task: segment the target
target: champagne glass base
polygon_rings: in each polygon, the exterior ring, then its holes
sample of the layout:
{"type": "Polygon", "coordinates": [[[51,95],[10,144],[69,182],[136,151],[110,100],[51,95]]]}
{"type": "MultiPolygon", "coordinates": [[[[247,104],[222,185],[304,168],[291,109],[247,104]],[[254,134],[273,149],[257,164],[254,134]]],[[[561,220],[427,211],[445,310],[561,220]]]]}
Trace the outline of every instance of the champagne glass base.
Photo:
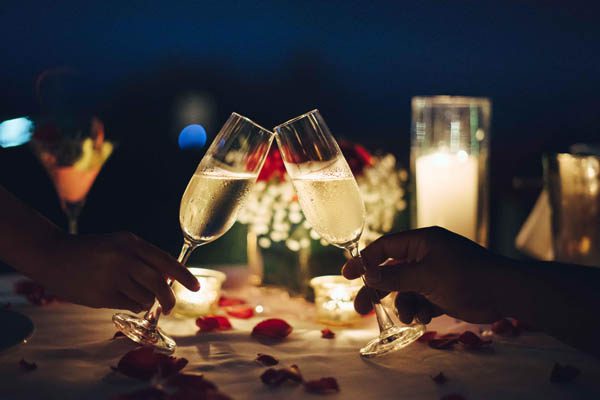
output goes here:
{"type": "Polygon", "coordinates": [[[418,339],[424,333],[425,329],[424,325],[416,325],[414,326],[394,326],[380,333],[378,337],[372,340],[364,347],[360,349],[361,356],[368,358],[378,356],[404,348],[418,339]]]}
{"type": "Polygon", "coordinates": [[[117,313],[112,317],[113,322],[119,331],[135,342],[144,345],[152,346],[161,353],[172,354],[176,347],[176,342],[157,327],[145,319],[133,315],[122,313],[117,313]]]}

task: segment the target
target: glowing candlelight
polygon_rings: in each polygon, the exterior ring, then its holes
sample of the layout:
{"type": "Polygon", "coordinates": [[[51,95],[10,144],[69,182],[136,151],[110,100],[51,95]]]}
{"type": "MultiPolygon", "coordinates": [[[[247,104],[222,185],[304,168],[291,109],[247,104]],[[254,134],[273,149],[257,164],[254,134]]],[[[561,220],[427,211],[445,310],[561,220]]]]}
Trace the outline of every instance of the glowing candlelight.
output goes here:
{"type": "Polygon", "coordinates": [[[213,313],[217,310],[221,287],[226,278],[225,274],[219,271],[201,268],[189,268],[190,272],[199,280],[201,289],[197,292],[190,291],[178,283],[174,283],[173,288],[177,301],[174,311],[175,315],[186,317],[196,317],[213,313]]]}
{"type": "Polygon", "coordinates": [[[315,290],[315,302],[317,314],[317,319],[322,323],[338,325],[350,325],[360,320],[360,316],[354,309],[354,300],[361,286],[360,280],[349,281],[338,275],[330,275],[313,278],[310,282],[311,287],[315,290]]]}
{"type": "Polygon", "coordinates": [[[418,157],[416,161],[417,211],[417,227],[441,226],[466,237],[472,240],[477,240],[476,233],[477,229],[478,173],[478,165],[476,157],[470,156],[464,151],[459,151],[455,154],[439,152],[418,157]]]}

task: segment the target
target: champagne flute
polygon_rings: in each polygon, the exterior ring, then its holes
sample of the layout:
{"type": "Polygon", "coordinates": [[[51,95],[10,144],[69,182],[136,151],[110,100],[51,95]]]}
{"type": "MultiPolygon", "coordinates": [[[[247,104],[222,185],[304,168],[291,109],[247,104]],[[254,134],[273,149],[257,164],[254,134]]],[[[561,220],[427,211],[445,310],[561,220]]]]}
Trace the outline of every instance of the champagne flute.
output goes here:
{"type": "MultiPolygon", "coordinates": [[[[260,171],[273,139],[274,133],[261,127],[246,117],[233,112],[218,134],[204,156],[191,179],[182,198],[180,208],[180,224],[184,237],[183,244],[178,260],[181,264],[185,264],[194,249],[219,238],[231,228],[260,171]]],[[[124,313],[115,314],[112,319],[118,330],[137,343],[154,346],[157,350],[167,353],[172,353],[176,346],[175,341],[157,327],[162,310],[157,300],[143,318],[124,313]]],[[[173,282],[169,279],[169,286],[173,282]]]]}
{"type": "MultiPolygon", "coordinates": [[[[355,179],[335,140],[318,110],[314,110],[275,127],[277,141],[288,173],[296,190],[302,210],[312,227],[328,242],[347,251],[354,257],[360,257],[358,245],[366,217],[365,208],[355,179]]],[[[425,329],[424,325],[398,326],[392,320],[373,289],[366,289],[370,292],[380,331],[379,335],[359,351],[362,356],[371,357],[380,355],[403,348],[420,337],[425,329]]]]}

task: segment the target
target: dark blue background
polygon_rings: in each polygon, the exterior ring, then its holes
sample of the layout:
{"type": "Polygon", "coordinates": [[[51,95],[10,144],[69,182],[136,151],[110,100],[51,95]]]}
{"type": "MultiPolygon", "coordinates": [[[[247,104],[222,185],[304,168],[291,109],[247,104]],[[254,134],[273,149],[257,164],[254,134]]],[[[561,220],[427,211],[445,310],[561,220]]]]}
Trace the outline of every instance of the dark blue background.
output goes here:
{"type": "MultiPolygon", "coordinates": [[[[163,2],[106,0],[99,2],[64,2],[51,6],[25,1],[0,3],[0,116],[5,118],[38,112],[33,89],[34,77],[47,68],[69,65],[87,74],[89,107],[105,121],[108,136],[117,139],[119,146],[92,190],[80,224],[84,232],[129,229],[174,252],[179,244],[178,201],[202,152],[182,152],[177,148],[176,132],[181,128],[173,117],[173,108],[180,95],[197,92],[214,103],[214,114],[205,122],[210,139],[231,111],[237,111],[268,127],[318,106],[336,135],[363,142],[371,149],[383,148],[408,161],[411,95],[450,94],[490,97],[493,101],[492,164],[492,248],[513,255],[512,240],[535,195],[535,190],[515,190],[511,182],[515,176],[539,176],[541,152],[562,149],[573,143],[599,141],[600,105],[600,31],[598,8],[593,1],[307,1],[206,2],[188,1],[163,2]]],[[[57,222],[64,224],[52,187],[26,147],[0,150],[0,183],[57,222]]]]}

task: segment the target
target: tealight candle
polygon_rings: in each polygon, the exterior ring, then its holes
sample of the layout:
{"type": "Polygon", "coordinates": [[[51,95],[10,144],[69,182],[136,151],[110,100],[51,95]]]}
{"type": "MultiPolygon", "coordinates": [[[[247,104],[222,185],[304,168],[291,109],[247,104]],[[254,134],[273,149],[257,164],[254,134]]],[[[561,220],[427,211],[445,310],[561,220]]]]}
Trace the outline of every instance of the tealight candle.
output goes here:
{"type": "Polygon", "coordinates": [[[192,292],[177,282],[174,283],[173,288],[177,301],[173,311],[176,315],[186,317],[196,317],[213,313],[217,310],[221,287],[226,278],[225,274],[219,271],[201,268],[189,268],[189,270],[198,280],[200,284],[200,290],[196,292],[192,292]]]}
{"type": "Polygon", "coordinates": [[[315,299],[316,313],[318,321],[326,324],[341,325],[350,325],[361,320],[360,316],[354,309],[354,300],[358,292],[362,286],[360,280],[356,280],[350,281],[338,275],[328,275],[314,278],[309,282],[315,293],[315,299]]]}

